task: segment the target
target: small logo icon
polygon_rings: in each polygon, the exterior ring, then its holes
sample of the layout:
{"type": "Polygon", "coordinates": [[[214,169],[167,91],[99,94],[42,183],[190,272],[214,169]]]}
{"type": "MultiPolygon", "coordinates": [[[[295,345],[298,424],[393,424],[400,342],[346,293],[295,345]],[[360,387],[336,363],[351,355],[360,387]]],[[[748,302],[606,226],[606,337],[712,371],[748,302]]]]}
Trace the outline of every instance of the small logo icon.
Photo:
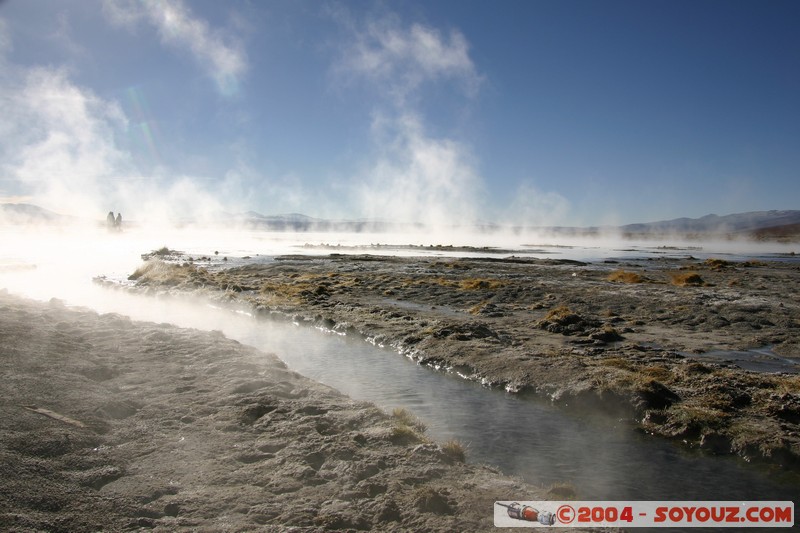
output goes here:
{"type": "Polygon", "coordinates": [[[560,523],[564,524],[568,524],[572,522],[575,518],[576,514],[574,508],[569,505],[562,505],[557,509],[556,515],[560,523]]]}
{"type": "Polygon", "coordinates": [[[508,516],[514,519],[532,522],[537,522],[543,525],[554,525],[556,517],[553,513],[546,511],[540,511],[530,506],[522,505],[518,502],[514,502],[508,505],[498,502],[495,503],[507,509],[508,516]]]}

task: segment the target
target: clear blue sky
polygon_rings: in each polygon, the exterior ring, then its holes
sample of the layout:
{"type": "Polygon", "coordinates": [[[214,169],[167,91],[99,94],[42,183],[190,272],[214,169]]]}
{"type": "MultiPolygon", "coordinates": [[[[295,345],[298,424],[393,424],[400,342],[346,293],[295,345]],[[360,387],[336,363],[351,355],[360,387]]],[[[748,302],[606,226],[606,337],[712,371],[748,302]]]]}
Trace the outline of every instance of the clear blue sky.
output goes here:
{"type": "Polygon", "coordinates": [[[401,2],[78,0],[0,0],[0,200],[34,202],[66,213],[123,210],[133,217],[253,210],[268,214],[295,212],[326,218],[378,217],[444,223],[455,218],[547,225],[615,224],[756,210],[800,209],[800,1],[691,1],[538,0],[401,2]]]}

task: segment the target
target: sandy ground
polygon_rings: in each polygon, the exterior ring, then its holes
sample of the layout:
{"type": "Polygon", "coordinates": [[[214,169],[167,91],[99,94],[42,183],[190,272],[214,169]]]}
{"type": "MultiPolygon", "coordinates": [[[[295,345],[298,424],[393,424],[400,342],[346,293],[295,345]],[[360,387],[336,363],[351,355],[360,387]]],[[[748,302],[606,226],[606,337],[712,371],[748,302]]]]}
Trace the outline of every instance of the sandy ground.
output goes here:
{"type": "Polygon", "coordinates": [[[57,300],[44,305],[0,294],[0,529],[7,531],[122,531],[126,530],[263,531],[369,530],[382,531],[492,531],[494,500],[568,498],[569,493],[539,489],[508,478],[487,467],[465,464],[457,449],[429,441],[403,413],[388,415],[369,403],[355,401],[289,370],[277,358],[227,339],[220,334],[133,321],[119,315],[67,309],[57,300]]]}
{"type": "Polygon", "coordinates": [[[491,386],[543,395],[562,405],[598,408],[632,418],[638,430],[667,437],[714,454],[732,454],[796,470],[800,464],[800,303],[800,266],[795,262],[700,260],[690,257],[611,261],[588,264],[575,261],[504,258],[408,258],[370,255],[284,256],[274,262],[222,269],[175,252],[153,257],[133,275],[136,290],[155,293],[200,293],[212,298],[248,304],[265,315],[326,327],[393,347],[423,363],[453,371],[491,386]],[[714,350],[744,350],[771,347],[771,356],[754,355],[753,360],[768,365],[779,360],[787,373],[752,372],[702,353],[714,350]]]}

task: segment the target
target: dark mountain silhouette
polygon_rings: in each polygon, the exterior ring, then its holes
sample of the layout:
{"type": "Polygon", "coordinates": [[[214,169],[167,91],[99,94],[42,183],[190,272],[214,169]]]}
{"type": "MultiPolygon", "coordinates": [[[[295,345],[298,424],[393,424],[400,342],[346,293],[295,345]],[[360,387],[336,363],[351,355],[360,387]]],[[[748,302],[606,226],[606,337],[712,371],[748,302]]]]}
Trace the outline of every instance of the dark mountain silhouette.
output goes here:
{"type": "Polygon", "coordinates": [[[710,214],[697,219],[681,218],[664,221],[624,225],[619,228],[624,232],[631,233],[737,233],[757,232],[770,228],[778,228],[800,224],[800,210],[774,210],[742,213],[721,216],[710,214]]]}
{"type": "MultiPolygon", "coordinates": [[[[712,214],[697,218],[684,218],[611,227],[546,227],[530,228],[564,236],[590,236],[610,232],[619,232],[628,237],[643,238],[668,236],[698,238],[713,236],[785,241],[800,241],[800,210],[774,210],[732,214],[721,216],[712,214]]],[[[331,220],[312,217],[297,213],[265,215],[252,210],[241,213],[216,213],[210,217],[217,225],[237,227],[268,231],[371,232],[405,231],[424,229],[420,224],[404,223],[375,219],[331,220]]],[[[0,223],[11,224],[62,224],[77,221],[74,217],[62,215],[32,204],[0,204],[0,223]]],[[[523,231],[524,227],[506,227],[490,223],[484,223],[474,226],[475,231],[489,233],[506,230],[523,231]]],[[[182,220],[181,225],[192,224],[193,220],[182,220]]]]}

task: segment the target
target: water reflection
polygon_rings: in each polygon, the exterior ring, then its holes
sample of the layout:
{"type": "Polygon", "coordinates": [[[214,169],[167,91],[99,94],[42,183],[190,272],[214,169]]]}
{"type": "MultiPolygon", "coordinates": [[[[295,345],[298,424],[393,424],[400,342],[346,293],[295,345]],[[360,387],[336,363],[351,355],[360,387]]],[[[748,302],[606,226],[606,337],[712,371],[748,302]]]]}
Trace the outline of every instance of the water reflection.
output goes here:
{"type": "Polygon", "coordinates": [[[334,387],[355,398],[374,402],[388,410],[397,407],[408,408],[428,425],[428,435],[440,441],[456,439],[467,445],[469,460],[496,465],[505,473],[520,476],[528,482],[541,485],[569,481],[578,488],[580,497],[588,499],[621,500],[697,499],[702,500],[792,499],[800,487],[796,480],[777,481],[762,469],[730,457],[711,457],[683,449],[669,442],[636,433],[628,423],[603,415],[568,412],[545,401],[520,397],[503,391],[486,389],[478,384],[421,366],[387,349],[380,349],[358,340],[301,327],[291,336],[266,336],[257,325],[237,340],[277,353],[293,370],[334,387]]]}

